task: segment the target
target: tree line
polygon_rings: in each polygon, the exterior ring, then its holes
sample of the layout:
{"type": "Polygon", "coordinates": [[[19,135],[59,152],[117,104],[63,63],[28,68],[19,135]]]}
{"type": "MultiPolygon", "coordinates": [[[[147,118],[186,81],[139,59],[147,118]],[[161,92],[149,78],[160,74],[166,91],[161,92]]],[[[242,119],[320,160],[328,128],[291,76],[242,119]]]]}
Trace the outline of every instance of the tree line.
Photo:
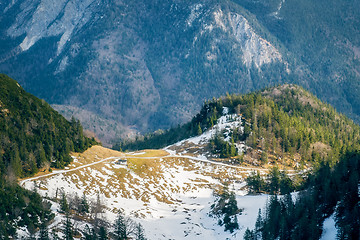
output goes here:
{"type": "Polygon", "coordinates": [[[71,162],[70,151],[80,152],[84,151],[93,144],[98,144],[94,139],[90,139],[84,136],[82,127],[79,121],[74,119],[68,121],[58,113],[51,108],[49,104],[24,91],[16,81],[0,73],[0,233],[1,239],[8,239],[15,236],[17,227],[26,227],[29,232],[33,232],[47,224],[54,217],[51,213],[49,203],[41,198],[36,192],[29,191],[22,188],[17,184],[17,178],[30,176],[40,171],[51,171],[52,167],[62,168],[71,162]]]}
{"type": "Polygon", "coordinates": [[[323,221],[332,215],[334,216],[337,229],[337,239],[360,239],[360,198],[359,194],[360,178],[360,150],[344,153],[337,164],[332,167],[327,162],[323,162],[317,171],[308,178],[305,189],[299,192],[295,199],[289,194],[282,196],[272,195],[263,214],[260,209],[254,230],[247,229],[244,238],[248,240],[263,239],[263,240],[270,239],[319,239],[322,233],[323,221]]]}
{"type": "Polygon", "coordinates": [[[80,198],[77,194],[66,194],[64,191],[57,189],[55,195],[51,200],[59,203],[59,213],[65,218],[59,226],[53,227],[50,229],[48,221],[41,224],[37,231],[30,232],[29,230],[30,236],[25,240],[72,240],[79,237],[82,240],[125,240],[129,239],[140,240],[146,240],[145,231],[142,225],[125,215],[124,211],[120,210],[114,223],[110,223],[102,217],[105,207],[98,192],[96,200],[88,200],[84,192],[80,198]],[[85,227],[78,227],[78,221],[86,222],[85,227]]]}
{"type": "MultiPolygon", "coordinates": [[[[148,148],[161,148],[187,138],[198,135],[212,127],[221,116],[224,107],[229,108],[229,114],[240,114],[244,122],[243,131],[233,130],[230,141],[236,143],[243,140],[250,149],[262,150],[261,163],[266,163],[270,154],[278,158],[286,156],[291,159],[296,153],[301,156],[299,168],[307,164],[316,165],[324,160],[329,161],[334,165],[341,154],[354,149],[360,144],[360,127],[343,115],[336,112],[334,108],[324,103],[302,88],[295,85],[282,85],[243,95],[230,95],[217,99],[206,101],[198,114],[189,123],[166,130],[160,130],[144,136],[139,136],[133,141],[124,141],[115,145],[114,148],[118,150],[136,150],[148,148]]],[[[237,154],[230,149],[233,144],[228,144],[215,137],[210,144],[213,151],[220,154],[224,157],[231,157],[237,154]]]]}

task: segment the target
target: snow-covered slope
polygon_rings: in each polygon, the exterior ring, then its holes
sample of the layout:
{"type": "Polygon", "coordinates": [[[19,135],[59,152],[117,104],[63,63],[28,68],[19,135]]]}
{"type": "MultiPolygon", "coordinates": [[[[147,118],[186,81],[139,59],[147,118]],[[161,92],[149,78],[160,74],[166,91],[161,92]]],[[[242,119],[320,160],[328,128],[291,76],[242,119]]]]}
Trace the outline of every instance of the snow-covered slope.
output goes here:
{"type": "MultiPolygon", "coordinates": [[[[267,195],[253,196],[247,196],[244,187],[244,176],[248,174],[249,170],[189,157],[183,157],[163,151],[149,151],[124,154],[113,151],[109,153],[106,149],[96,146],[82,154],[75,156],[75,160],[70,169],[62,170],[43,176],[25,180],[20,183],[25,187],[31,189],[36,186],[41,195],[53,198],[63,190],[68,196],[76,194],[81,197],[84,192],[89,199],[95,201],[98,193],[106,209],[103,215],[108,220],[113,222],[119,209],[124,209],[125,213],[144,226],[148,239],[209,239],[241,239],[247,227],[253,229],[258,209],[263,207],[267,199],[267,195]],[[209,216],[210,206],[215,200],[213,193],[225,181],[230,182],[230,189],[235,191],[238,207],[245,209],[238,217],[240,229],[232,234],[225,232],[223,228],[217,225],[218,220],[209,216]],[[119,158],[127,160],[127,164],[117,164],[119,158]]],[[[62,216],[58,214],[52,227],[60,224],[62,216]]],[[[76,223],[80,228],[85,223],[76,223]]],[[[54,210],[58,209],[58,205],[54,204],[54,210]]]]}
{"type": "MultiPolygon", "coordinates": [[[[237,114],[230,114],[228,108],[224,107],[222,111],[222,116],[219,118],[214,126],[206,130],[200,135],[183,140],[165,148],[166,150],[170,150],[180,155],[184,155],[197,156],[195,157],[206,159],[214,156],[208,148],[208,145],[213,138],[217,135],[220,135],[225,141],[230,142],[230,136],[232,131],[237,130],[243,132],[244,130],[243,124],[245,124],[242,119],[241,115],[237,114]]],[[[244,141],[239,143],[234,143],[239,153],[243,153],[247,148],[244,141]]]]}

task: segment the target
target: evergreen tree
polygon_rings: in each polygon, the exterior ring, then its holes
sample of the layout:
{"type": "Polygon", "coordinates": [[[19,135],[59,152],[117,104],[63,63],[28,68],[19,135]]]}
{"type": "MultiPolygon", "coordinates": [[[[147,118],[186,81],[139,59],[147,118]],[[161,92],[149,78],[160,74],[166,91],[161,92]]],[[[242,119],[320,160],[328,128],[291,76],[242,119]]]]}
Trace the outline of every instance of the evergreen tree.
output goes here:
{"type": "Polygon", "coordinates": [[[15,145],[13,149],[13,151],[14,151],[10,161],[10,165],[13,171],[16,176],[22,176],[22,171],[23,173],[21,162],[19,151],[16,145],[15,145]]]}
{"type": "Polygon", "coordinates": [[[259,209],[258,214],[258,216],[256,220],[254,234],[255,239],[261,239],[261,235],[263,222],[262,218],[261,209],[259,209]]]}
{"type": "Polygon", "coordinates": [[[84,214],[89,213],[89,205],[87,201],[85,193],[84,192],[80,202],[80,213],[84,214]]]}
{"type": "Polygon", "coordinates": [[[242,239],[247,240],[257,240],[255,233],[248,228],[247,228],[244,234],[244,238],[242,239]]]}
{"type": "Polygon", "coordinates": [[[200,124],[199,122],[197,130],[197,135],[201,135],[202,134],[202,130],[200,124]]]}
{"type": "Polygon", "coordinates": [[[97,240],[97,237],[94,229],[92,228],[91,230],[90,228],[87,224],[85,227],[85,230],[83,232],[84,238],[83,236],[82,240],[97,240]]]}
{"type": "Polygon", "coordinates": [[[261,155],[260,160],[262,164],[267,164],[268,162],[268,157],[266,152],[264,151],[262,151],[261,155]]]}
{"type": "Polygon", "coordinates": [[[65,213],[68,213],[69,211],[69,207],[66,196],[65,192],[62,192],[61,198],[60,201],[60,210],[65,213]]]}
{"type": "Polygon", "coordinates": [[[141,224],[139,223],[137,224],[136,225],[134,233],[135,239],[136,240],[146,240],[145,233],[143,228],[141,224]]]}
{"type": "Polygon", "coordinates": [[[99,237],[99,240],[107,240],[108,238],[108,234],[106,228],[103,226],[102,225],[99,229],[99,235],[98,233],[99,237]]]}
{"type": "Polygon", "coordinates": [[[49,234],[46,223],[45,222],[42,222],[41,226],[40,224],[40,233],[39,240],[50,240],[49,234]]]}
{"type": "Polygon", "coordinates": [[[277,166],[274,166],[270,171],[269,176],[268,174],[269,182],[269,190],[270,194],[277,194],[279,190],[280,182],[280,172],[277,166]]]}
{"type": "Polygon", "coordinates": [[[230,155],[231,157],[235,157],[237,154],[237,150],[235,146],[234,140],[232,137],[231,140],[230,155]]]}
{"type": "Polygon", "coordinates": [[[60,240],[60,238],[57,233],[55,229],[53,229],[51,235],[51,239],[54,240],[60,240]]]}
{"type": "Polygon", "coordinates": [[[234,230],[239,229],[238,221],[237,218],[237,214],[241,213],[241,209],[237,208],[237,203],[234,192],[230,192],[227,185],[226,184],[223,188],[222,192],[217,196],[217,199],[215,203],[211,205],[211,210],[210,214],[214,216],[216,216],[220,218],[222,217],[224,219],[219,219],[219,225],[225,227],[225,231],[229,230],[232,233],[234,230]]]}
{"type": "Polygon", "coordinates": [[[69,214],[66,214],[66,219],[64,223],[63,234],[64,232],[64,240],[74,240],[74,237],[73,226],[71,222],[71,220],[69,214]]]}
{"type": "Polygon", "coordinates": [[[259,171],[256,172],[254,171],[249,174],[250,175],[246,178],[246,182],[249,188],[250,188],[250,192],[257,193],[261,193],[259,192],[264,191],[266,190],[266,186],[265,182],[261,176],[259,171]]]}
{"type": "Polygon", "coordinates": [[[135,229],[135,224],[130,218],[126,217],[122,211],[120,211],[114,225],[115,231],[114,230],[114,235],[116,240],[125,240],[129,238],[132,233],[133,235],[133,233],[135,229]]]}

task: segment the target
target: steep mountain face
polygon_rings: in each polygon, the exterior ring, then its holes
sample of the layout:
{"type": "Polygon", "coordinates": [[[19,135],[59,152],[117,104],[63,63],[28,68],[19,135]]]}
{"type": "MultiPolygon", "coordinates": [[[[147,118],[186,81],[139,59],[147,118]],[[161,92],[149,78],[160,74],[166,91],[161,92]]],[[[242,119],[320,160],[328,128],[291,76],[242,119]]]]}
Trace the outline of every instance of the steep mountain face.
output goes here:
{"type": "Polygon", "coordinates": [[[284,0],[270,1],[261,1],[243,0],[238,2],[256,16],[259,21],[291,52],[296,59],[299,68],[304,67],[308,69],[313,77],[316,81],[309,82],[309,88],[314,93],[334,106],[359,121],[359,89],[359,63],[360,57],[359,53],[360,39],[359,16],[360,12],[358,10],[359,1],[338,1],[334,0],[328,1],[323,0],[314,2],[309,0],[305,1],[284,0]]]}
{"type": "MultiPolygon", "coordinates": [[[[145,131],[168,127],[189,120],[204,100],[230,92],[246,92],[266,86],[284,82],[296,82],[310,89],[321,97],[336,105],[339,109],[356,117],[359,111],[357,102],[358,76],[356,66],[358,59],[358,31],[356,27],[357,11],[351,11],[349,17],[342,14],[352,7],[351,3],[332,10],[328,4],[303,3],[292,1],[228,1],[198,0],[189,4],[185,1],[130,1],[96,0],[92,1],[64,0],[55,2],[43,0],[26,0],[10,1],[0,3],[0,29],[1,33],[0,70],[18,79],[26,89],[53,104],[62,114],[76,114],[86,128],[107,137],[102,139],[107,143],[120,136],[127,136],[136,131],[145,131]],[[344,35],[334,19],[347,21],[344,28],[355,34],[344,35]],[[317,15],[322,5],[329,6],[329,15],[317,15]],[[103,120],[104,128],[99,130],[97,118],[103,120]],[[91,121],[84,112],[95,114],[91,121]],[[349,89],[354,89],[355,93],[349,94],[349,89]],[[304,26],[299,25],[304,20],[304,26]]],[[[330,6],[337,6],[335,2],[330,6]]]]}

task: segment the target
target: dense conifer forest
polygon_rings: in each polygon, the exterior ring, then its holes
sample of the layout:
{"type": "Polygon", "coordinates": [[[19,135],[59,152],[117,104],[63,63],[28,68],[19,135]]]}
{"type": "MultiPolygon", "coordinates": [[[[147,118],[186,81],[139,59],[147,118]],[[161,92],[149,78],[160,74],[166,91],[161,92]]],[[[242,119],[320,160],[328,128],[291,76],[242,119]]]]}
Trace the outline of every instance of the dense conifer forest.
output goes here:
{"type": "Polygon", "coordinates": [[[256,223],[255,229],[251,230],[247,229],[244,239],[249,240],[264,239],[262,240],[273,239],[319,239],[322,233],[323,221],[332,215],[334,215],[336,225],[338,229],[338,239],[360,239],[360,199],[359,195],[360,177],[360,151],[352,151],[342,155],[339,161],[334,167],[330,167],[328,163],[323,162],[318,170],[308,178],[305,189],[299,192],[295,200],[289,193],[282,196],[272,195],[264,212],[260,210],[256,223]]]}
{"type": "Polygon", "coordinates": [[[55,111],[45,102],[24,91],[16,81],[10,78],[2,74],[0,76],[0,236],[7,240],[10,236],[15,236],[16,227],[26,226],[30,233],[48,222],[53,216],[49,210],[50,206],[35,192],[28,191],[22,188],[17,185],[17,178],[30,176],[40,171],[51,171],[51,168],[62,168],[73,160],[69,155],[71,151],[82,152],[92,145],[97,143],[94,139],[90,139],[84,136],[82,127],[79,122],[74,119],[70,122],[55,111]]]}

